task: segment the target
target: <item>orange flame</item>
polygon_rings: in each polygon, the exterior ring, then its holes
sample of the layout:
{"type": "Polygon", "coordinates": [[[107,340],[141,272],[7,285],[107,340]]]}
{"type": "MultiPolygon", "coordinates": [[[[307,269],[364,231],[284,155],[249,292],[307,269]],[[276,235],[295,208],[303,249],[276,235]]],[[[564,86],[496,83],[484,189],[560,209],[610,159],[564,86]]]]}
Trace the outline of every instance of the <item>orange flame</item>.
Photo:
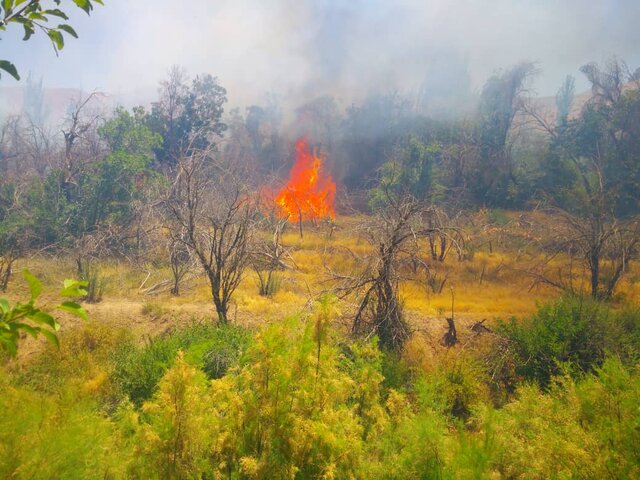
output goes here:
{"type": "Polygon", "coordinates": [[[289,181],[274,199],[279,208],[281,216],[295,222],[312,219],[335,218],[334,204],[336,185],[330,176],[324,174],[322,158],[313,152],[304,138],[299,138],[296,143],[296,155],[294,164],[289,175],[289,181]]]}

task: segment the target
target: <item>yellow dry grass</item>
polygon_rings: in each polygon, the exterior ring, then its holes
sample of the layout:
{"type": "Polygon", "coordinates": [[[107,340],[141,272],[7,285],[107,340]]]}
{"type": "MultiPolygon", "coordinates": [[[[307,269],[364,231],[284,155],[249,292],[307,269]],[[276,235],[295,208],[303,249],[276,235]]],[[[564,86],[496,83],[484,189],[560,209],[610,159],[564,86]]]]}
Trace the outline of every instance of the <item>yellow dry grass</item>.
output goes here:
{"type": "MultiPolygon", "coordinates": [[[[432,272],[440,282],[447,278],[441,292],[429,286],[422,272],[401,283],[400,295],[409,318],[418,325],[442,324],[444,317],[450,315],[453,293],[456,318],[464,320],[525,315],[532,312],[538,303],[557,297],[559,292],[549,287],[539,286],[531,289],[532,279],[523,273],[523,262],[541,262],[543,254],[534,250],[524,254],[512,231],[508,236],[500,232],[474,232],[476,247],[470,259],[460,261],[452,253],[444,263],[430,261],[425,250],[425,256],[432,272]]],[[[338,218],[334,231],[324,224],[317,226],[305,225],[302,239],[296,225],[290,225],[282,236],[282,244],[291,252],[287,262],[295,268],[278,272],[281,287],[273,297],[258,296],[256,273],[249,269],[233,298],[230,314],[231,320],[251,325],[260,325],[303,310],[310,300],[333,286],[328,270],[354,273],[363,267],[363,257],[371,253],[372,247],[358,233],[357,225],[364,219],[355,217],[338,218]]],[[[160,267],[149,265],[135,268],[126,262],[108,261],[100,264],[100,271],[106,282],[103,302],[86,307],[95,321],[110,322],[147,333],[162,331],[178,323],[215,318],[209,287],[203,275],[196,271],[194,277],[185,284],[182,295],[175,298],[166,290],[154,295],[145,294],[144,289],[170,278],[168,266],[160,267]]],[[[75,266],[71,258],[48,258],[40,256],[19,261],[15,271],[28,268],[41,279],[45,287],[43,298],[50,306],[56,299],[56,293],[63,278],[75,277],[75,266]]],[[[634,265],[620,286],[620,295],[635,303],[640,296],[640,266],[634,265]]],[[[11,300],[24,299],[28,289],[16,273],[5,296],[11,300]]],[[[357,298],[343,300],[345,312],[352,311],[357,298]]],[[[549,267],[560,266],[567,259],[557,258],[549,267]]],[[[164,259],[155,259],[154,264],[162,264],[164,259]]],[[[65,324],[74,322],[65,318],[65,324]]]]}

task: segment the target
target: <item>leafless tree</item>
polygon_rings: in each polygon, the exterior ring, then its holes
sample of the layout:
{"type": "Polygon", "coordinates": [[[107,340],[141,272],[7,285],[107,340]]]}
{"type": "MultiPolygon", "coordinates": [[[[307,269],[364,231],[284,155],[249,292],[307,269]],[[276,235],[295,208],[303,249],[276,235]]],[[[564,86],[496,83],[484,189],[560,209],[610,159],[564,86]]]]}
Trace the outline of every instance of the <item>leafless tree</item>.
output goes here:
{"type": "Polygon", "coordinates": [[[24,133],[22,125],[22,118],[18,116],[10,116],[4,122],[0,130],[0,173],[3,179],[9,178],[11,175],[16,176],[20,173],[22,154],[24,147],[24,133]]]}
{"type": "Polygon", "coordinates": [[[77,185],[78,178],[86,164],[99,156],[100,150],[96,128],[103,115],[94,106],[95,101],[104,95],[98,92],[93,92],[85,98],[80,98],[72,105],[65,125],[62,129],[64,144],[62,167],[63,175],[63,186],[77,185]],[[85,145],[82,152],[77,152],[80,141],[85,145]]]}
{"type": "Polygon", "coordinates": [[[364,268],[357,277],[332,272],[333,276],[338,282],[337,291],[342,294],[355,293],[359,299],[359,304],[352,326],[352,333],[368,337],[377,334],[382,348],[399,351],[410,336],[410,329],[403,315],[402,306],[398,292],[398,286],[401,276],[399,270],[400,256],[416,256],[418,249],[416,239],[432,232],[422,222],[423,207],[420,202],[408,197],[398,199],[390,197],[388,207],[377,215],[372,222],[364,227],[364,235],[374,248],[374,253],[362,261],[364,268]]]}
{"type": "Polygon", "coordinates": [[[75,259],[76,269],[77,275],[80,280],[87,282],[87,294],[84,300],[90,303],[96,303],[101,302],[106,284],[106,279],[102,273],[99,263],[100,260],[111,255],[114,250],[113,244],[118,241],[118,231],[107,226],[103,226],[93,231],[82,235],[74,239],[72,251],[75,259]]]}
{"type": "Polygon", "coordinates": [[[287,219],[279,219],[274,222],[272,239],[260,242],[254,242],[255,244],[251,262],[251,266],[258,278],[259,293],[263,296],[272,296],[278,288],[278,284],[277,271],[293,268],[285,262],[286,257],[291,258],[289,251],[282,244],[281,239],[282,233],[287,223],[287,219]]]}
{"type": "Polygon", "coordinates": [[[551,212],[557,219],[552,232],[548,232],[541,244],[546,256],[544,261],[533,266],[527,272],[534,280],[532,286],[539,283],[545,284],[564,291],[577,294],[581,293],[581,286],[576,282],[586,270],[589,286],[589,293],[593,298],[608,299],[614,294],[616,287],[628,268],[631,261],[637,257],[640,243],[640,220],[636,218],[621,220],[611,216],[599,215],[581,216],[554,208],[551,212]]]}
{"type": "Polygon", "coordinates": [[[182,282],[192,267],[192,257],[188,246],[187,233],[184,227],[171,231],[167,246],[168,248],[170,264],[173,280],[171,290],[171,294],[176,296],[180,295],[180,287],[182,282]]]}
{"type": "Polygon", "coordinates": [[[463,256],[465,240],[461,228],[455,224],[455,219],[448,215],[443,209],[433,206],[424,211],[425,223],[430,250],[431,258],[433,261],[444,262],[449,252],[453,249],[456,253],[459,260],[461,260],[463,256]]]}
{"type": "Polygon", "coordinates": [[[165,206],[168,213],[179,227],[186,231],[182,241],[196,256],[207,278],[218,317],[219,323],[227,323],[229,304],[232,296],[239,284],[250,259],[250,241],[253,231],[252,224],[254,220],[255,202],[231,167],[225,165],[210,151],[196,151],[178,162],[177,176],[165,201],[165,206]]]}

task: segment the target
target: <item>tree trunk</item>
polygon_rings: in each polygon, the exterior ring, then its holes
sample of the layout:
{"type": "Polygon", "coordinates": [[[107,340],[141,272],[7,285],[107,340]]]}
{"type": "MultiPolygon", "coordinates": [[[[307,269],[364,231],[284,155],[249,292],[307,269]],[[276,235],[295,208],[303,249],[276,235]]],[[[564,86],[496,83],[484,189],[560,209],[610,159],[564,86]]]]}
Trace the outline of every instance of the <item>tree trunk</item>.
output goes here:
{"type": "Polygon", "coordinates": [[[599,280],[599,269],[600,267],[599,262],[600,258],[598,250],[593,250],[590,254],[589,262],[590,266],[591,280],[591,296],[594,298],[598,298],[599,280]]]}

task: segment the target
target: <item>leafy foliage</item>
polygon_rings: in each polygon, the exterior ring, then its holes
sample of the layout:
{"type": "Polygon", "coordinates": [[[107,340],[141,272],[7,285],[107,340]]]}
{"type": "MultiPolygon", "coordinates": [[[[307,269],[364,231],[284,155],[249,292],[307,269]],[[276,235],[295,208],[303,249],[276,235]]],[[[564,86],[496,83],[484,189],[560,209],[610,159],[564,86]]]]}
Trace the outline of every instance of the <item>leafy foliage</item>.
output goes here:
{"type": "MultiPolygon", "coordinates": [[[[0,5],[0,31],[5,31],[10,24],[17,24],[22,26],[24,30],[24,41],[28,41],[38,28],[48,36],[57,55],[64,47],[65,38],[63,33],[78,39],[76,31],[68,23],[61,23],[56,26],[50,26],[49,20],[56,22],[69,20],[67,13],[59,8],[48,9],[43,7],[41,0],[3,0],[0,5]]],[[[90,14],[95,4],[103,5],[103,0],[73,0],[74,5],[90,14]]],[[[21,80],[16,65],[8,61],[0,59],[0,68],[11,75],[17,80],[21,80]]],[[[55,6],[60,6],[63,0],[54,0],[55,6]]]]}
{"type": "Polygon", "coordinates": [[[630,311],[619,314],[612,312],[600,304],[589,299],[566,297],[555,303],[541,306],[536,314],[526,320],[503,322],[497,330],[509,340],[515,356],[516,374],[545,388],[549,386],[553,376],[558,375],[568,368],[578,375],[585,372],[592,372],[603,363],[607,352],[615,354],[632,363],[637,360],[637,346],[639,313],[630,311]]]}
{"type": "MultiPolygon", "coordinates": [[[[55,332],[59,330],[60,326],[57,320],[49,313],[34,305],[40,295],[42,288],[40,281],[27,270],[23,270],[23,275],[30,288],[31,298],[27,303],[16,303],[12,307],[6,299],[0,299],[0,344],[10,355],[16,355],[21,332],[25,332],[35,338],[41,334],[58,346],[58,339],[55,332]]],[[[73,280],[65,280],[63,288],[60,292],[60,296],[64,298],[75,298],[84,296],[87,292],[83,288],[86,284],[73,280]]],[[[87,314],[81,306],[74,301],[67,300],[54,307],[85,319],[87,318],[87,314]]]]}
{"type": "Polygon", "coordinates": [[[193,151],[205,149],[214,143],[217,138],[226,130],[226,126],[221,119],[226,101],[226,90],[218,84],[218,79],[208,74],[197,76],[192,80],[191,85],[187,84],[185,75],[178,67],[174,67],[170,73],[169,79],[162,83],[161,96],[160,100],[153,103],[151,111],[146,118],[147,124],[152,131],[162,136],[162,144],[155,147],[155,151],[159,161],[164,164],[174,165],[182,155],[190,155],[193,151]]]}
{"type": "Polygon", "coordinates": [[[226,345],[249,335],[231,327],[193,326],[159,340],[180,336],[183,348],[171,357],[147,401],[137,408],[124,399],[106,404],[94,401],[112,388],[105,376],[114,360],[117,372],[121,354],[108,355],[125,347],[129,340],[105,326],[87,325],[66,335],[59,358],[47,354],[18,377],[0,369],[1,407],[6,414],[0,418],[0,474],[20,478],[50,478],[80,475],[87,478],[352,478],[356,479],[461,478],[634,478],[640,473],[639,434],[640,371],[611,356],[587,373],[570,377],[562,367],[544,391],[532,384],[520,384],[510,402],[496,410],[482,391],[486,373],[469,355],[460,355],[452,365],[446,357],[402,375],[402,382],[382,377],[390,369],[375,341],[346,343],[330,325],[334,306],[325,298],[309,318],[281,320],[257,333],[235,367],[208,383],[203,355],[211,342],[226,345]],[[52,376],[60,380],[53,390],[47,384],[52,376]],[[25,383],[16,378],[32,379],[25,383]]]}
{"type": "Polygon", "coordinates": [[[424,145],[416,136],[411,136],[407,141],[405,146],[399,154],[399,159],[386,162],[381,168],[378,186],[369,192],[370,204],[374,209],[389,204],[389,198],[401,198],[407,195],[420,200],[427,200],[432,192],[433,172],[436,157],[440,151],[439,144],[424,145]]]}
{"type": "Polygon", "coordinates": [[[248,333],[238,327],[194,324],[189,327],[172,332],[164,336],[149,339],[146,344],[139,346],[129,342],[122,345],[115,354],[115,366],[113,377],[122,390],[134,404],[138,405],[151,398],[160,380],[173,363],[179,351],[185,352],[185,360],[203,369],[210,378],[219,378],[238,362],[249,341],[248,333]]]}

